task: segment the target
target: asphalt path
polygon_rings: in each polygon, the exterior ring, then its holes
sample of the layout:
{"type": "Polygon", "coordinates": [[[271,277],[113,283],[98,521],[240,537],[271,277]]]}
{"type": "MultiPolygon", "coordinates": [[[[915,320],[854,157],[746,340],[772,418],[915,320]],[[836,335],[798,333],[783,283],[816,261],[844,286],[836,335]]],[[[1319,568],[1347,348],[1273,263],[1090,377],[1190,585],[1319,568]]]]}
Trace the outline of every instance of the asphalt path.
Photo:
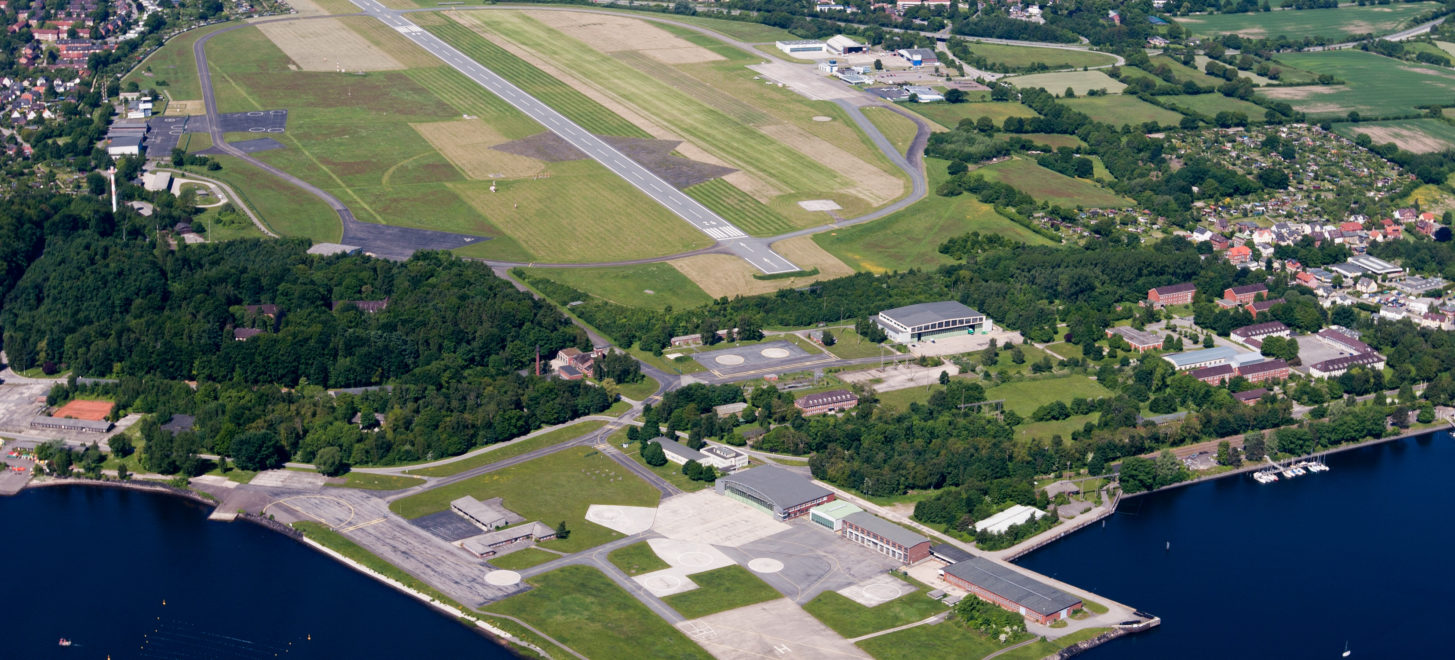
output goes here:
{"type": "Polygon", "coordinates": [[[748,240],[747,234],[697,201],[666,182],[648,169],[627,157],[604,141],[453,47],[416,25],[401,13],[385,7],[375,0],[350,0],[367,14],[381,21],[472,80],[538,122],[702,232],[765,273],[773,274],[797,271],[801,269],[757,240],[748,240]]]}

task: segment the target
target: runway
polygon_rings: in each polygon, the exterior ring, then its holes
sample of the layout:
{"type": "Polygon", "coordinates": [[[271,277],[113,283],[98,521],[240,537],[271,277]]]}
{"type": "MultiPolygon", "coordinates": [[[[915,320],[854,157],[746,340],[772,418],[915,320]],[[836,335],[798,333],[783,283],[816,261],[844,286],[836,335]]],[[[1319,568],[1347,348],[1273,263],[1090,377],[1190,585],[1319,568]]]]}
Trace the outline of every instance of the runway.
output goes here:
{"type": "Polygon", "coordinates": [[[501,98],[607,168],[730,251],[767,274],[791,272],[801,269],[774,251],[764,241],[752,239],[743,231],[559,113],[407,19],[398,12],[385,7],[375,0],[350,0],[367,14],[381,21],[489,91],[501,98]]]}

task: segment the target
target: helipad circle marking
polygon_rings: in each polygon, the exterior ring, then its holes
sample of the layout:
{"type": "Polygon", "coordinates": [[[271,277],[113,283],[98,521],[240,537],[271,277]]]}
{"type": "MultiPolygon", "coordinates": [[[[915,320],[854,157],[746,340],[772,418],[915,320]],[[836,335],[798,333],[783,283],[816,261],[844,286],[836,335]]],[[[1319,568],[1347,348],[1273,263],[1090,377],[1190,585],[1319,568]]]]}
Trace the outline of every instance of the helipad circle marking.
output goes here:
{"type": "Polygon", "coordinates": [[[782,348],[775,347],[761,350],[761,355],[766,358],[775,359],[781,359],[789,357],[792,354],[787,350],[782,348]]]}
{"type": "Polygon", "coordinates": [[[714,357],[714,361],[721,365],[734,366],[743,364],[745,360],[742,356],[731,354],[725,354],[714,357]]]}
{"type": "Polygon", "coordinates": [[[509,570],[496,570],[488,572],[485,576],[486,583],[496,586],[511,586],[517,584],[521,581],[521,577],[518,572],[509,570]]]}
{"type": "Polygon", "coordinates": [[[902,594],[897,587],[887,584],[873,584],[862,588],[865,595],[875,599],[887,601],[898,597],[902,594]]]}
{"type": "Polygon", "coordinates": [[[748,562],[748,568],[753,571],[759,573],[776,573],[782,570],[784,566],[782,562],[776,559],[770,558],[754,558],[748,562]]]}

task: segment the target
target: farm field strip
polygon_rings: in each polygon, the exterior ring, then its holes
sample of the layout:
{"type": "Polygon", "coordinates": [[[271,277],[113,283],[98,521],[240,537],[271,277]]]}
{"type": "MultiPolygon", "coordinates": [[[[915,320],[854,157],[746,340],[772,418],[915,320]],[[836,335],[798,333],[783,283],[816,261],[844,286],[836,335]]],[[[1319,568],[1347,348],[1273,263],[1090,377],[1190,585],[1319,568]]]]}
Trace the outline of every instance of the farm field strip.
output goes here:
{"type": "Polygon", "coordinates": [[[1078,96],[1084,96],[1093,89],[1101,89],[1110,94],[1119,94],[1127,85],[1097,70],[1091,71],[1078,71],[1030,74],[1004,77],[1003,81],[1021,89],[1040,87],[1060,97],[1069,86],[1078,96]]]}
{"type": "Polygon", "coordinates": [[[972,54],[981,56],[993,63],[1016,68],[1031,66],[1040,63],[1054,69],[1106,66],[1116,62],[1115,56],[1089,51],[1047,48],[978,42],[970,43],[970,50],[972,54]]]}
{"type": "Polygon", "coordinates": [[[1242,113],[1249,118],[1257,121],[1262,119],[1266,109],[1256,104],[1240,99],[1232,98],[1216,93],[1209,94],[1164,96],[1160,98],[1161,102],[1185,112],[1196,113],[1211,117],[1221,112],[1231,112],[1242,113]]]}
{"type": "Polygon", "coordinates": [[[1351,139],[1361,134],[1368,135],[1375,144],[1394,143],[1401,149],[1414,153],[1432,153],[1455,149],[1455,125],[1436,119],[1422,118],[1379,122],[1345,123],[1335,124],[1334,131],[1351,139]]]}
{"type": "Polygon", "coordinates": [[[902,192],[901,180],[788,123],[768,122],[768,116],[749,105],[720,98],[704,86],[697,86],[690,94],[630,65],[633,57],[603,57],[586,44],[565,35],[522,13],[479,12],[456,18],[471,23],[474,28],[512,42],[579,76],[580,80],[634,108],[731,165],[795,191],[871,196],[874,203],[885,203],[902,192]],[[706,101],[694,95],[708,95],[706,101]],[[823,164],[832,159],[833,167],[823,164]]]}
{"type": "Polygon", "coordinates": [[[1279,56],[1279,61],[1293,67],[1319,74],[1329,74],[1347,84],[1335,85],[1264,88],[1258,91],[1260,96],[1289,103],[1295,109],[1316,117],[1344,116],[1350,111],[1357,111],[1366,118],[1415,113],[1421,105],[1448,103],[1455,90],[1455,72],[1447,68],[1402,61],[1356,50],[1340,50],[1309,53],[1287,53],[1279,56]]]}
{"type": "Polygon", "coordinates": [[[1281,35],[1294,39],[1319,36],[1334,37],[1367,34],[1382,34],[1394,32],[1410,23],[1413,18],[1437,8],[1439,4],[1432,2],[1419,2],[1361,7],[1346,5],[1337,8],[1249,13],[1201,15],[1194,17],[1179,17],[1174,19],[1194,35],[1212,35],[1235,34],[1244,37],[1263,39],[1281,35]]]}
{"type": "Polygon", "coordinates": [[[1182,114],[1153,105],[1134,96],[1108,95],[1109,96],[1083,97],[1062,100],[1066,105],[1089,116],[1096,121],[1114,125],[1132,124],[1137,125],[1151,121],[1163,125],[1177,125],[1182,118],[1182,114]]]}
{"type": "Polygon", "coordinates": [[[1040,200],[1071,207],[1077,206],[1115,208],[1131,206],[1132,202],[1088,180],[1075,179],[1045,168],[1031,160],[1017,157],[978,168],[971,171],[982,174],[987,180],[1006,183],[1040,200]]]}

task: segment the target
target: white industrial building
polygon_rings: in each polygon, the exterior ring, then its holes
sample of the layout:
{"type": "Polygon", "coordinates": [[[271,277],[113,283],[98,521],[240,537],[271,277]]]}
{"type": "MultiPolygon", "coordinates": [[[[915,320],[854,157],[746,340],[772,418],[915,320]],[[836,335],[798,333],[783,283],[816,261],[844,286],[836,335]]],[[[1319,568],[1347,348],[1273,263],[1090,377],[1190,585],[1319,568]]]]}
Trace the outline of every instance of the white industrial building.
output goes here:
{"type": "Polygon", "coordinates": [[[709,466],[722,471],[731,471],[747,467],[748,457],[742,452],[723,446],[709,446],[700,451],[665,437],[659,437],[650,441],[662,447],[665,455],[670,462],[683,466],[690,461],[695,461],[701,465],[709,466]]]}
{"type": "Polygon", "coordinates": [[[984,314],[955,301],[924,303],[883,311],[878,314],[875,320],[893,342],[907,344],[939,336],[954,334],[973,334],[978,330],[986,334],[994,330],[993,322],[984,314]]]}
{"type": "Polygon", "coordinates": [[[1034,519],[1038,519],[1047,514],[1036,508],[1024,505],[1016,505],[990,517],[975,523],[976,532],[985,531],[996,534],[1003,533],[1012,526],[1019,525],[1034,519]]]}
{"type": "Polygon", "coordinates": [[[159,171],[147,173],[143,175],[143,186],[146,191],[154,192],[170,190],[172,176],[169,172],[159,171]]]}
{"type": "Polygon", "coordinates": [[[107,148],[107,153],[111,156],[134,155],[141,155],[143,138],[135,136],[125,135],[110,138],[107,148]]]}
{"type": "Polygon", "coordinates": [[[817,40],[808,40],[787,40],[775,42],[775,46],[781,51],[790,55],[802,55],[823,53],[826,49],[826,45],[823,41],[817,40]]]}
{"type": "Polygon", "coordinates": [[[918,102],[923,103],[941,101],[945,100],[944,94],[930,87],[922,86],[907,85],[903,89],[913,96],[918,102]]]}
{"type": "Polygon", "coordinates": [[[827,52],[838,55],[866,52],[867,48],[866,45],[844,35],[836,35],[828,40],[825,45],[827,52]]]}

